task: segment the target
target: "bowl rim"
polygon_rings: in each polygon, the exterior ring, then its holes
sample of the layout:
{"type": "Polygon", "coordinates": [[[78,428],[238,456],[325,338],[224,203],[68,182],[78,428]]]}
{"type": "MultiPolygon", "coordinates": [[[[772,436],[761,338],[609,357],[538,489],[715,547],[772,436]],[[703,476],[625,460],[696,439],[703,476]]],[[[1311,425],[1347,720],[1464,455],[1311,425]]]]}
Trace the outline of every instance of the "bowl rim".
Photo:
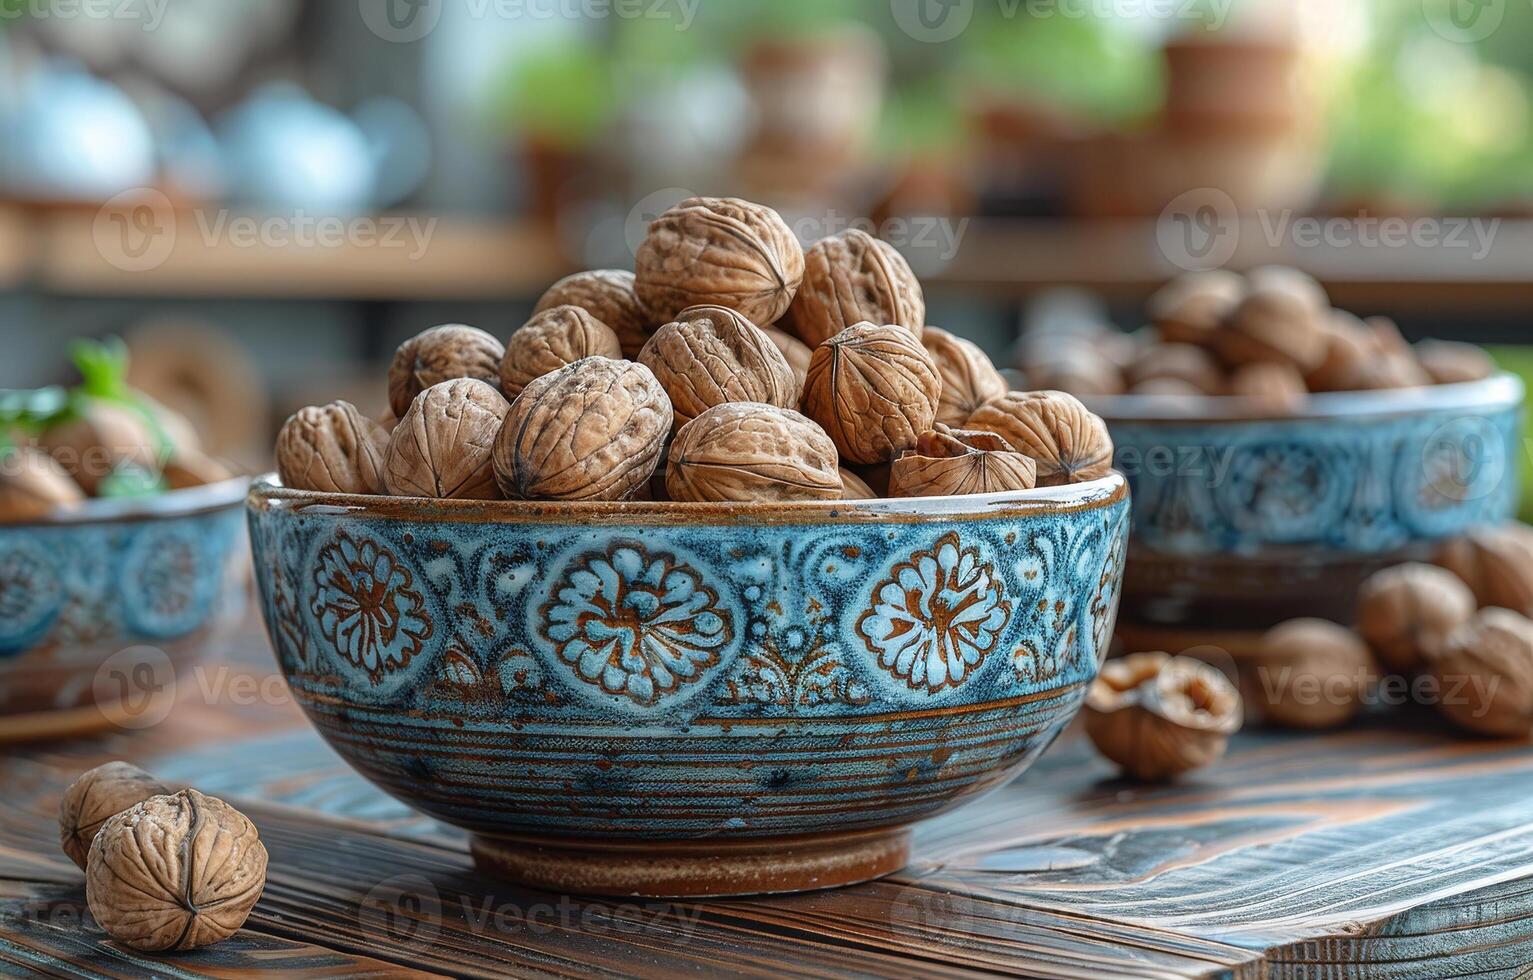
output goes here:
{"type": "Polygon", "coordinates": [[[1515,407],[1524,400],[1525,386],[1520,376],[1502,370],[1492,376],[1476,381],[1419,387],[1368,391],[1325,392],[1308,395],[1302,407],[1287,413],[1276,413],[1243,396],[1109,395],[1086,397],[1081,400],[1109,424],[1164,423],[1174,424],[1284,422],[1323,422],[1338,419],[1383,418],[1409,416],[1435,411],[1470,411],[1515,407]]]}
{"type": "Polygon", "coordinates": [[[361,516],[423,522],[455,523],[644,525],[763,526],[838,523],[927,523],[998,519],[1074,512],[1107,507],[1129,497],[1128,480],[1116,470],[1104,478],[1079,484],[982,495],[859,500],[727,503],[655,501],[478,501],[329,493],[285,488],[274,473],[259,477],[250,485],[246,507],[253,512],[279,511],[328,516],[361,516]]]}
{"type": "Polygon", "coordinates": [[[252,480],[247,476],[237,476],[210,484],[167,491],[152,496],[114,499],[87,499],[79,507],[58,509],[39,517],[0,524],[0,532],[18,528],[55,527],[152,521],[203,515],[236,507],[245,498],[252,480]]]}

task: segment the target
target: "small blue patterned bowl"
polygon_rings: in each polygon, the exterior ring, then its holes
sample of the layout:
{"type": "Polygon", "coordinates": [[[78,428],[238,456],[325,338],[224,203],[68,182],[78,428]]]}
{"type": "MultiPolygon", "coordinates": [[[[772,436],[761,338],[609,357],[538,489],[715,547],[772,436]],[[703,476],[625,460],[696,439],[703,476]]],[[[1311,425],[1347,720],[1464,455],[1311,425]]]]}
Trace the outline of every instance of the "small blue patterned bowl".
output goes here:
{"type": "Polygon", "coordinates": [[[567,891],[659,895],[738,894],[828,887],[874,877],[904,866],[909,824],[1010,779],[1036,757],[1077,711],[1113,630],[1129,511],[1126,481],[1115,475],[1089,485],[979,497],[777,505],[484,503],[315,494],[258,482],[248,500],[256,574],[271,642],[294,695],[331,746],[378,786],[423,811],[472,832],[480,866],[525,882],[567,891]]]}
{"type": "Polygon", "coordinates": [[[182,679],[222,631],[239,623],[247,580],[246,538],[239,511],[250,481],[242,478],[139,500],[92,500],[73,511],[33,522],[0,525],[0,741],[53,737],[117,725],[130,728],[154,723],[167,713],[182,679]]]}
{"type": "Polygon", "coordinates": [[[1357,588],[1368,575],[1386,565],[1429,558],[1438,542],[1480,524],[1504,521],[1516,511],[1519,494],[1523,384],[1511,375],[1500,375],[1483,381],[1418,389],[1312,395],[1297,415],[1265,418],[1239,399],[1132,396],[1093,399],[1090,406],[1106,419],[1115,442],[1117,467],[1129,477],[1136,503],[1119,636],[1136,649],[1184,649],[1205,644],[1245,653],[1268,626],[1296,616],[1323,616],[1350,623],[1357,588]]]}

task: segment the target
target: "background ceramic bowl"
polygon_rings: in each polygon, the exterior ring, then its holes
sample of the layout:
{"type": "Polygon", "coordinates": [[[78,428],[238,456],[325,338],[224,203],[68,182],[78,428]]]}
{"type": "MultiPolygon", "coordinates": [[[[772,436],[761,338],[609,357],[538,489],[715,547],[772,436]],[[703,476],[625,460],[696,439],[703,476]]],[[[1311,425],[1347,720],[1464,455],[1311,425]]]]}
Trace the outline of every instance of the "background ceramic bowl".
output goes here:
{"type": "Polygon", "coordinates": [[[225,628],[238,624],[247,580],[246,540],[240,508],[250,482],[243,478],[139,500],[91,500],[75,511],[36,522],[0,525],[0,740],[49,737],[111,726],[144,724],[163,716],[187,671],[225,628]]]}
{"type": "Polygon", "coordinates": [[[527,882],[570,891],[665,895],[737,894],[827,887],[877,876],[904,866],[910,823],[1005,781],[1034,759],[1075,713],[1096,670],[1115,615],[1129,508],[1125,481],[1116,475],[1089,485],[980,497],[790,505],[567,504],[483,503],[326,495],[256,484],[248,504],[257,576],[271,640],[292,691],[323,736],[363,775],[419,810],[471,831],[480,866],[527,882]]]}
{"type": "Polygon", "coordinates": [[[1107,419],[1117,449],[1117,465],[1131,481],[1136,506],[1118,635],[1134,649],[1181,650],[1208,643],[1239,655],[1270,625],[1296,616],[1321,616],[1350,623],[1357,586],[1380,566],[1430,558],[1438,541],[1478,524],[1507,520],[1518,508],[1523,384],[1508,374],[1479,382],[1408,390],[1313,395],[1296,416],[1260,417],[1238,399],[1131,396],[1093,399],[1092,407],[1107,419]]]}

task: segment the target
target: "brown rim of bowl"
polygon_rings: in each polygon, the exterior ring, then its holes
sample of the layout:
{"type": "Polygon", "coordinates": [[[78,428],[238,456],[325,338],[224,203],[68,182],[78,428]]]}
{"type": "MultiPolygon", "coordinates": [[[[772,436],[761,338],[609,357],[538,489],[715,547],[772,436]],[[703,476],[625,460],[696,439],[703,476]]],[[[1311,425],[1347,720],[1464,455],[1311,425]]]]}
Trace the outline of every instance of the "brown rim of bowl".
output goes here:
{"type": "Polygon", "coordinates": [[[876,499],[859,501],[758,502],[729,504],[639,501],[600,502],[476,501],[325,493],[283,488],[272,474],[258,479],[250,488],[247,505],[254,510],[284,510],[331,516],[359,515],[389,519],[462,523],[548,524],[746,525],[753,526],[842,523],[918,523],[1046,515],[1106,507],[1128,496],[1127,480],[1116,471],[1106,477],[1081,484],[975,496],[876,499]]]}
{"type": "Polygon", "coordinates": [[[1378,419],[1416,415],[1428,411],[1456,411],[1473,412],[1518,406],[1523,400],[1525,386],[1518,376],[1502,372],[1485,379],[1471,382],[1385,390],[1316,393],[1308,396],[1301,407],[1290,413],[1276,413],[1249,398],[1237,396],[1129,395],[1096,396],[1081,399],[1090,409],[1110,424],[1148,422],[1186,425],[1225,422],[1325,422],[1337,419],[1378,419]]]}
{"type": "Polygon", "coordinates": [[[194,516],[228,509],[238,506],[248,492],[251,482],[250,477],[240,476],[206,485],[168,491],[148,497],[112,499],[88,499],[75,508],[58,509],[43,517],[19,521],[0,523],[0,533],[13,528],[66,526],[147,521],[194,516]]]}

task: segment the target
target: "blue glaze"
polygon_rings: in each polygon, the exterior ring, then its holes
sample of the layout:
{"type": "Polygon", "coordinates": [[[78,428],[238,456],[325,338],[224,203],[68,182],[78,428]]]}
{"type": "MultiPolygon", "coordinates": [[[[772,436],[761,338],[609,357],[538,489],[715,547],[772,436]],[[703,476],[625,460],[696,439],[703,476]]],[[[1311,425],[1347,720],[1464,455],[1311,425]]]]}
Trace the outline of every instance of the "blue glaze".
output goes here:
{"type": "Polygon", "coordinates": [[[1120,477],[1089,486],[982,498],[714,510],[652,504],[545,508],[302,494],[259,484],[251,494],[250,528],[263,609],[276,655],[296,698],[337,751],[383,788],[430,814],[480,833],[586,834],[619,838],[805,833],[907,823],[1007,779],[1038,754],[1074,714],[1105,650],[1116,611],[1129,508],[1120,477]]]}

